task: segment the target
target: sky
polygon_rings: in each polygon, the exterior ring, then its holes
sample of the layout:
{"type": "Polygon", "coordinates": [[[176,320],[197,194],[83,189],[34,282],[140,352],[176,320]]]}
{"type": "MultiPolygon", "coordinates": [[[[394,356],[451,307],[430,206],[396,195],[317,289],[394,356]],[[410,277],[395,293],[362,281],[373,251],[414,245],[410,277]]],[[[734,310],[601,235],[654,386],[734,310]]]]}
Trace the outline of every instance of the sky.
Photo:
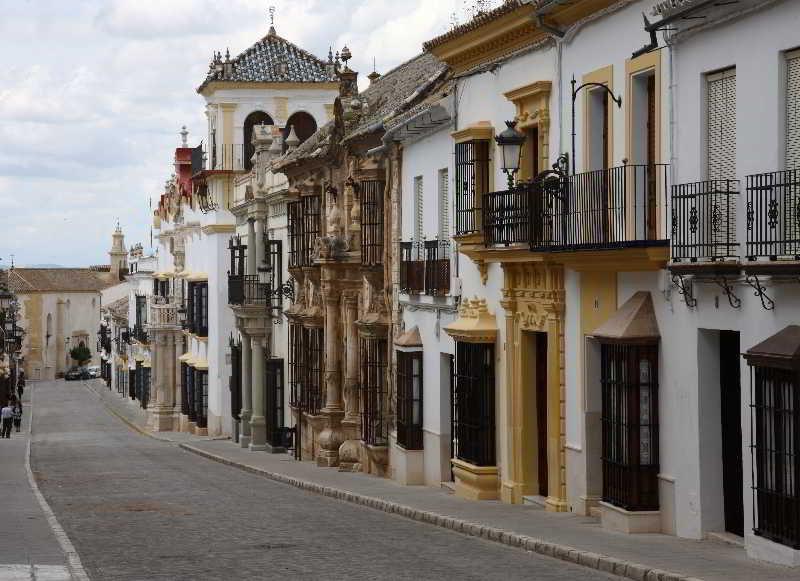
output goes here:
{"type": "Polygon", "coordinates": [[[354,56],[350,64],[365,80],[375,58],[377,72],[384,72],[421,52],[422,43],[448,30],[454,21],[468,20],[476,2],[451,0],[0,0],[0,52],[5,63],[0,72],[0,267],[9,267],[12,255],[17,265],[54,264],[73,267],[107,263],[112,231],[119,218],[128,247],[139,241],[149,247],[151,218],[149,200],[159,197],[172,170],[172,160],[182,124],[188,128],[190,144],[199,143],[205,130],[204,101],[195,91],[204,79],[213,50],[237,54],[268,33],[270,6],[274,6],[277,33],[321,58],[347,44],[354,56]]]}

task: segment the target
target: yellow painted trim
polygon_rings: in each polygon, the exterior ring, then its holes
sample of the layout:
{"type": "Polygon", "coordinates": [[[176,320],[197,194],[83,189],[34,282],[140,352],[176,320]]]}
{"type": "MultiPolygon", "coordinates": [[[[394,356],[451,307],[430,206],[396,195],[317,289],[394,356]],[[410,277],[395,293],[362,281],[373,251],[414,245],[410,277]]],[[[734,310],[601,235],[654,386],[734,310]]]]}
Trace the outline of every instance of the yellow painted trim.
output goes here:
{"type": "Polygon", "coordinates": [[[194,361],[194,367],[198,370],[208,370],[209,366],[208,362],[206,359],[202,358],[194,361]]]}
{"type": "Polygon", "coordinates": [[[459,317],[452,323],[444,327],[444,331],[456,341],[476,343],[494,343],[496,339],[498,330],[494,313],[489,312],[486,299],[477,298],[471,299],[464,299],[458,311],[459,317]]]}
{"type": "Polygon", "coordinates": [[[201,229],[204,234],[224,234],[235,233],[236,230],[236,226],[232,224],[212,224],[201,227],[201,229]]]}
{"type": "MultiPolygon", "coordinates": [[[[538,155],[537,168],[541,171],[549,166],[550,97],[552,85],[551,81],[538,81],[505,93],[505,97],[515,104],[517,127],[519,131],[526,132],[532,129],[537,129],[537,151],[538,155]]],[[[523,147],[519,179],[526,180],[535,178],[528,169],[532,166],[531,159],[530,144],[526,143],[523,147]]]]}
{"type": "Polygon", "coordinates": [[[190,358],[191,360],[191,353],[185,353],[179,357],[178,360],[180,362],[187,362],[190,358]]]}
{"type": "MultiPolygon", "coordinates": [[[[589,104],[589,100],[592,90],[591,88],[587,88],[582,91],[583,93],[582,105],[583,109],[582,116],[583,123],[582,132],[583,134],[582,171],[589,171],[589,133],[588,128],[591,126],[589,114],[590,109],[589,104]]],[[[584,75],[582,79],[582,83],[590,82],[604,84],[613,92],[613,65],[609,65],[584,75]]],[[[613,122],[616,103],[610,102],[608,109],[608,152],[607,163],[608,167],[613,167],[614,153],[614,126],[613,122]]]]}
{"type": "Polygon", "coordinates": [[[193,272],[187,279],[188,281],[193,282],[200,282],[208,280],[208,273],[204,272],[193,272]]]}
{"type": "Polygon", "coordinates": [[[470,125],[462,129],[452,132],[451,135],[455,143],[459,143],[476,140],[482,140],[493,141],[495,134],[495,129],[489,121],[482,121],[470,125]]]}
{"type": "Polygon", "coordinates": [[[625,95],[626,113],[625,156],[628,160],[632,160],[632,132],[633,128],[632,117],[633,113],[632,100],[632,83],[635,76],[650,70],[654,71],[655,79],[655,112],[656,128],[655,132],[656,152],[656,159],[653,163],[661,163],[661,157],[661,51],[655,51],[636,58],[626,60],[626,91],[625,95]]]}

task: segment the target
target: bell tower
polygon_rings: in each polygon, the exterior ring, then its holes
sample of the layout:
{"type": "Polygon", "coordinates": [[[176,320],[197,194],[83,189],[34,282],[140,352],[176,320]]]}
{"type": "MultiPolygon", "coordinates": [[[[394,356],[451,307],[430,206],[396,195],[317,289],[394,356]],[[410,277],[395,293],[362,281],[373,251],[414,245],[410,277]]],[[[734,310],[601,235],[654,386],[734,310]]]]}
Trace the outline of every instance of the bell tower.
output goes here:
{"type": "Polygon", "coordinates": [[[127,251],[125,247],[124,236],[118,221],[112,237],[112,246],[109,252],[110,260],[110,268],[111,276],[117,279],[121,279],[122,275],[127,272],[127,251]]]}

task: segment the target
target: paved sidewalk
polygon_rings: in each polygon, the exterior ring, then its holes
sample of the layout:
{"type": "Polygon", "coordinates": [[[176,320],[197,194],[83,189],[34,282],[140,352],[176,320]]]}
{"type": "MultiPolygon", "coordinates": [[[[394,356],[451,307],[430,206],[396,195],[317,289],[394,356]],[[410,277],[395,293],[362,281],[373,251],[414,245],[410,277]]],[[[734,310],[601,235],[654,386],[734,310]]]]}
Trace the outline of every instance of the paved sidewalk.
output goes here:
{"type": "MultiPolygon", "coordinates": [[[[800,578],[799,571],[753,561],[746,556],[744,549],[715,540],[695,541],[662,534],[628,535],[602,530],[597,519],[562,513],[551,513],[532,505],[509,505],[491,501],[475,502],[461,499],[438,488],[418,486],[401,486],[391,480],[321,468],[310,462],[298,462],[286,454],[274,455],[243,450],[229,440],[217,440],[166,431],[152,436],[215,460],[325,495],[391,512],[474,536],[478,536],[637,579],[663,579],[754,580],[765,581],[800,578]]],[[[143,415],[132,402],[125,401],[99,383],[91,386],[113,412],[134,428],[143,431],[143,415]]]]}
{"type": "Polygon", "coordinates": [[[61,581],[71,579],[65,556],[29,483],[26,463],[31,415],[30,397],[36,383],[30,381],[23,397],[23,420],[21,432],[12,431],[11,439],[0,439],[0,581],[30,580],[35,579],[61,581]]]}

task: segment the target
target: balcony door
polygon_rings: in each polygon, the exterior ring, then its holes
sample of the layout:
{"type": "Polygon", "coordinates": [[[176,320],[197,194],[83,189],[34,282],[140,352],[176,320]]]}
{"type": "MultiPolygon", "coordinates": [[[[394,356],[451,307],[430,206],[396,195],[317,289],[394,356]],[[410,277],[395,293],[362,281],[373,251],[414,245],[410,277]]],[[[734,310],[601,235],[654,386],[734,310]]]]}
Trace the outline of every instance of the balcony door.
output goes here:
{"type": "MultiPolygon", "coordinates": [[[[578,190],[585,192],[584,196],[572,196],[572,203],[580,203],[581,207],[567,210],[576,211],[582,223],[575,233],[581,232],[579,240],[603,243],[611,241],[611,222],[618,218],[612,194],[609,169],[610,165],[610,110],[608,93],[603,88],[596,88],[588,91],[588,136],[587,143],[588,149],[586,159],[588,172],[578,177],[576,185],[578,190]]],[[[572,241],[565,241],[568,245],[572,241]]]]}

